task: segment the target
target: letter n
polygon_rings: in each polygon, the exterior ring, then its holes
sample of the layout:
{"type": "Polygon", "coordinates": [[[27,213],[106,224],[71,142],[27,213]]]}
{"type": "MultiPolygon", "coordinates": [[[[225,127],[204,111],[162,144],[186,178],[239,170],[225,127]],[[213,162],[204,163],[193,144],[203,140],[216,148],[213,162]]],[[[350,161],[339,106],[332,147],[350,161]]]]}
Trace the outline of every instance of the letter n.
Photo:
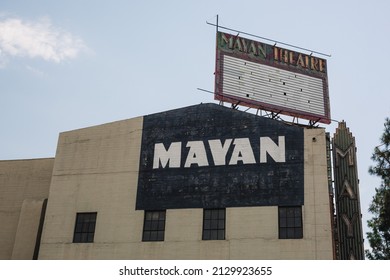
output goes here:
{"type": "Polygon", "coordinates": [[[178,168],[180,167],[181,159],[181,142],[173,142],[168,149],[167,151],[163,143],[156,143],[154,148],[153,169],[158,169],[160,166],[160,162],[162,168],[168,167],[173,168],[178,168]]]}
{"type": "Polygon", "coordinates": [[[285,162],[285,137],[283,136],[279,136],[278,139],[279,144],[277,144],[269,137],[260,137],[260,163],[266,163],[267,161],[267,154],[269,154],[271,158],[272,157],[275,162],[285,162]]]}

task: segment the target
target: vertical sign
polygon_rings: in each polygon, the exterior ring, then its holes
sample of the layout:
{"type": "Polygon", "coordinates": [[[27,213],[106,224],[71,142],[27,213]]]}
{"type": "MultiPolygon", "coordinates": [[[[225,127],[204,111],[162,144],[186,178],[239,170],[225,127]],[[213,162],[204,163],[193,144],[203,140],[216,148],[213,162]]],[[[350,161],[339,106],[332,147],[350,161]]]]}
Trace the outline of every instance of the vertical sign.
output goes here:
{"type": "Polygon", "coordinates": [[[364,259],[363,237],[361,215],[358,181],[356,159],[356,151],[355,140],[347,127],[345,122],[340,122],[333,139],[333,157],[335,188],[336,216],[337,218],[338,244],[338,259],[364,259]]]}

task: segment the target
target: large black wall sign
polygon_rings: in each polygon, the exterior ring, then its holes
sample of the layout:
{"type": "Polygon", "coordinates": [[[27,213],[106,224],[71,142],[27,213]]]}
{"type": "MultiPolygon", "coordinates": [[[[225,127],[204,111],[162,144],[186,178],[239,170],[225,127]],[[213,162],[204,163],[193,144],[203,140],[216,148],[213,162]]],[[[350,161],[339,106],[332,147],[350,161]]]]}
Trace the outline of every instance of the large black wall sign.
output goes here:
{"type": "Polygon", "coordinates": [[[288,125],[278,121],[231,109],[214,104],[202,104],[151,115],[144,117],[136,209],[146,210],[190,208],[208,208],[287,205],[304,205],[304,181],[303,128],[288,125]]]}

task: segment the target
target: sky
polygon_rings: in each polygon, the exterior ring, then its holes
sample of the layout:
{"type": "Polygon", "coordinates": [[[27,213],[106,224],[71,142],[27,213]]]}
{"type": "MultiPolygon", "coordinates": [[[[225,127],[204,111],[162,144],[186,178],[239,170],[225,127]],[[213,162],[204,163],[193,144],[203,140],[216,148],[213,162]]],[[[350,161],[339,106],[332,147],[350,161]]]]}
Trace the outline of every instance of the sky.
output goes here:
{"type": "MultiPolygon", "coordinates": [[[[390,116],[390,95],[388,90],[390,55],[389,16],[390,2],[385,0],[361,1],[314,1],[297,0],[261,1],[212,1],[208,0],[184,1],[127,1],[73,0],[61,1],[39,0],[31,1],[1,0],[0,8],[0,160],[55,157],[58,133],[71,130],[207,102],[217,103],[211,94],[196,89],[214,90],[215,48],[215,27],[208,25],[206,21],[214,23],[218,14],[220,25],[331,55],[327,60],[331,116],[335,121],[345,120],[356,140],[360,192],[364,232],[367,231],[366,220],[370,218],[368,208],[375,190],[380,184],[380,179],[368,174],[368,167],[373,164],[370,158],[375,146],[380,144],[379,139],[383,131],[385,118],[390,116]]],[[[333,135],[338,122],[328,125],[320,125],[333,135]]]]}

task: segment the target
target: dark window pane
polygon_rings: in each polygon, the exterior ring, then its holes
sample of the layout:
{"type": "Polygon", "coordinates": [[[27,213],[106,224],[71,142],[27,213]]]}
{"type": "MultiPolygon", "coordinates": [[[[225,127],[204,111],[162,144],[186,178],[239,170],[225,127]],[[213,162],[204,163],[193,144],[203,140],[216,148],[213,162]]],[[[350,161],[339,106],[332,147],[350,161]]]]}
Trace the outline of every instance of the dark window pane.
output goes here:
{"type": "Polygon", "coordinates": [[[90,233],[94,233],[95,229],[95,223],[90,223],[89,225],[88,232],[90,233]]]}
{"type": "Polygon", "coordinates": [[[146,211],[145,214],[145,220],[152,220],[152,212],[150,211],[146,211]]]}
{"type": "Polygon", "coordinates": [[[76,216],[76,222],[75,226],[73,242],[78,243],[93,242],[96,223],[96,219],[97,213],[95,212],[93,213],[77,213],[76,216]]]}
{"type": "Polygon", "coordinates": [[[287,237],[287,235],[286,228],[281,228],[279,232],[279,238],[282,239],[286,239],[287,237]]]}
{"type": "Polygon", "coordinates": [[[87,242],[93,242],[94,235],[92,233],[88,233],[87,236],[87,242]]]}
{"type": "Polygon", "coordinates": [[[165,221],[160,221],[158,224],[158,230],[163,231],[165,230],[165,221]]]}
{"type": "Polygon", "coordinates": [[[159,219],[159,212],[158,211],[154,211],[150,213],[152,213],[151,219],[154,220],[154,221],[159,219]]]}
{"type": "Polygon", "coordinates": [[[301,228],[295,228],[295,238],[303,238],[303,229],[301,228]]]}
{"type": "Polygon", "coordinates": [[[87,235],[89,234],[85,233],[81,233],[81,242],[87,242],[87,235]]]}
{"type": "Polygon", "coordinates": [[[294,223],[295,225],[294,221],[295,221],[294,217],[290,217],[288,218],[287,219],[287,227],[294,227],[294,223]]]}
{"type": "Polygon", "coordinates": [[[143,232],[143,236],[142,240],[145,241],[149,241],[150,239],[150,231],[145,231],[143,232]]]}
{"type": "Polygon", "coordinates": [[[288,209],[287,207],[287,217],[294,217],[294,209],[293,209],[289,207],[288,209]]]}
{"type": "Polygon", "coordinates": [[[204,209],[203,230],[203,234],[202,239],[205,240],[221,240],[225,239],[225,209],[204,209]]]}
{"type": "Polygon", "coordinates": [[[301,227],[302,225],[302,219],[299,217],[295,217],[295,227],[301,227]]]}
{"type": "Polygon", "coordinates": [[[294,206],[292,207],[279,207],[279,238],[284,239],[296,239],[303,238],[302,217],[302,210],[301,206],[294,206]],[[285,213],[285,216],[281,215],[285,213]]]}
{"type": "Polygon", "coordinates": [[[146,230],[147,231],[151,230],[151,226],[152,222],[148,220],[145,220],[144,225],[144,232],[146,230]]]}
{"type": "Polygon", "coordinates": [[[225,217],[225,209],[221,209],[217,211],[219,212],[218,217],[219,219],[223,219],[224,221],[225,217]]]}
{"type": "Polygon", "coordinates": [[[81,240],[81,234],[77,233],[74,235],[74,241],[72,242],[76,243],[79,243],[81,240]]]}
{"type": "Polygon", "coordinates": [[[225,231],[223,230],[218,230],[218,240],[224,240],[225,238],[225,231]]]}
{"type": "Polygon", "coordinates": [[[82,225],[84,224],[80,223],[77,223],[75,228],[75,232],[78,233],[82,231],[82,225]]]}
{"type": "Polygon", "coordinates": [[[152,222],[151,220],[151,230],[158,230],[158,221],[157,220],[153,220],[152,222]]]}
{"type": "Polygon", "coordinates": [[[152,241],[154,241],[152,240],[157,241],[157,231],[151,231],[150,234],[150,240],[152,241]]]}
{"type": "Polygon", "coordinates": [[[143,237],[142,241],[164,241],[165,225],[166,212],[167,211],[164,210],[160,211],[145,211],[144,224],[143,233],[143,237]]]}
{"type": "Polygon", "coordinates": [[[164,239],[164,231],[158,231],[158,235],[157,240],[159,241],[163,241],[164,239]]]}
{"type": "Polygon", "coordinates": [[[82,226],[82,230],[80,231],[84,232],[88,232],[89,224],[90,223],[85,222],[82,226]]]}

